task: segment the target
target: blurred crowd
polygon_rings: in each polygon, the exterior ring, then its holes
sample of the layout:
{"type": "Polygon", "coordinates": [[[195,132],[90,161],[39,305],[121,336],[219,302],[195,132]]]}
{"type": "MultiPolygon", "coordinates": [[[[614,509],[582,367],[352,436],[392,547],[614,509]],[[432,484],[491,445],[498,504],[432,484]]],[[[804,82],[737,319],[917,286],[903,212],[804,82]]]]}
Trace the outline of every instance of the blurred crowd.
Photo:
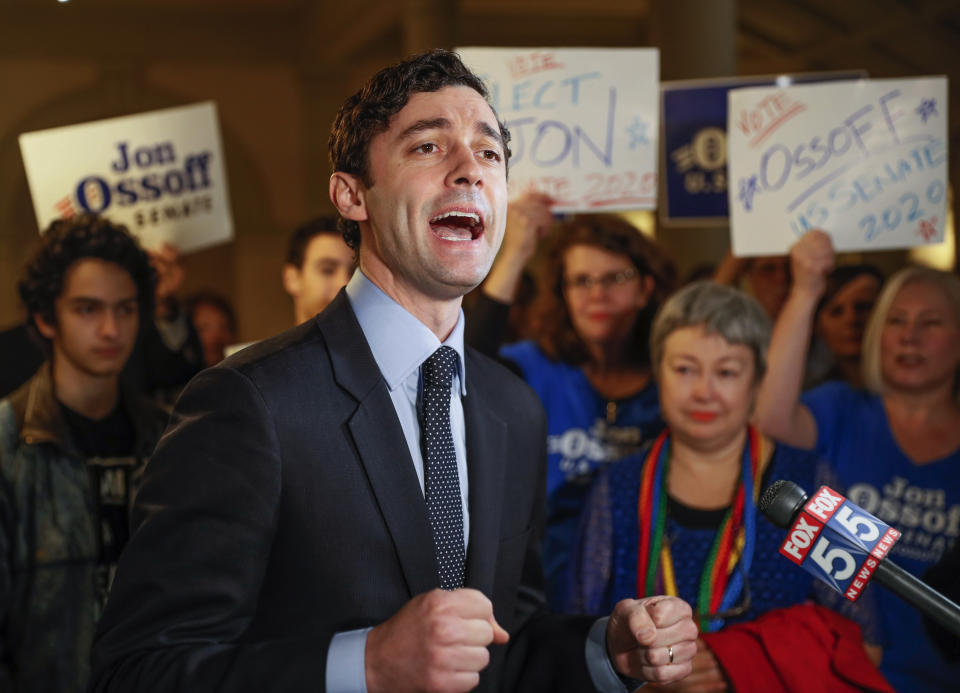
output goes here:
{"type": "MultiPolygon", "coordinates": [[[[617,215],[555,216],[549,196],[531,193],[511,202],[503,246],[486,281],[465,299],[467,344],[509,367],[537,393],[547,414],[546,525],[542,548],[548,599],[556,611],[605,614],[621,599],[652,594],[678,595],[693,606],[701,632],[693,675],[659,690],[752,690],[796,656],[811,664],[827,690],[885,690],[874,666],[897,691],[954,691],[960,678],[960,646],[883,588],[871,586],[856,604],[843,604],[777,553],[783,534],[757,514],[757,499],[774,479],[791,479],[810,492],[825,482],[904,534],[892,557],[904,568],[957,598],[956,539],[960,533],[960,280],[957,275],[920,266],[907,266],[889,277],[872,265],[843,262],[825,233],[813,230],[798,240],[787,257],[727,258],[681,283],[673,261],[659,244],[617,215]],[[835,665],[839,644],[847,648],[844,666],[835,665]]],[[[125,229],[103,218],[84,216],[52,223],[18,285],[26,320],[0,338],[0,690],[83,690],[94,627],[126,539],[129,504],[177,394],[190,378],[243,347],[231,297],[208,291],[183,296],[184,270],[175,247],[145,251],[125,229]]],[[[293,326],[311,320],[333,300],[358,269],[336,218],[319,218],[292,231],[280,280],[292,301],[293,326]]]]}

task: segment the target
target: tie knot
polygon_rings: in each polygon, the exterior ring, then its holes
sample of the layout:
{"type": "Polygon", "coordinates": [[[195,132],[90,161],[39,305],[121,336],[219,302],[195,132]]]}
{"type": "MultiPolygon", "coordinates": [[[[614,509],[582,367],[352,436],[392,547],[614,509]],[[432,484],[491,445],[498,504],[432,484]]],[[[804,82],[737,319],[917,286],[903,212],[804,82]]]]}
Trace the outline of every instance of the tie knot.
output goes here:
{"type": "Polygon", "coordinates": [[[422,376],[425,387],[440,387],[448,389],[452,386],[453,375],[457,365],[457,352],[449,346],[442,346],[422,363],[422,376]]]}

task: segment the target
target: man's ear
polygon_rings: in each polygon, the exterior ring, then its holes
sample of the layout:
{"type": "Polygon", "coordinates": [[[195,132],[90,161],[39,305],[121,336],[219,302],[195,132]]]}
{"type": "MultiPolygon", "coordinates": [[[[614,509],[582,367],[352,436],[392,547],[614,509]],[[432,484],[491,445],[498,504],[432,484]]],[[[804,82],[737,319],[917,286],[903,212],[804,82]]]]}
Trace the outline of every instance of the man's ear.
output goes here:
{"type": "Polygon", "coordinates": [[[358,177],[348,173],[340,172],[334,172],[330,178],[329,191],[330,199],[342,217],[346,219],[358,222],[368,220],[368,213],[365,203],[365,187],[358,177]]]}
{"type": "Polygon", "coordinates": [[[56,329],[54,325],[46,321],[40,313],[32,313],[31,317],[38,332],[45,338],[52,341],[56,335],[56,329]]]}
{"type": "Polygon", "coordinates": [[[300,269],[291,263],[287,263],[283,265],[282,274],[282,283],[285,290],[291,297],[295,297],[299,295],[301,287],[300,269]]]}

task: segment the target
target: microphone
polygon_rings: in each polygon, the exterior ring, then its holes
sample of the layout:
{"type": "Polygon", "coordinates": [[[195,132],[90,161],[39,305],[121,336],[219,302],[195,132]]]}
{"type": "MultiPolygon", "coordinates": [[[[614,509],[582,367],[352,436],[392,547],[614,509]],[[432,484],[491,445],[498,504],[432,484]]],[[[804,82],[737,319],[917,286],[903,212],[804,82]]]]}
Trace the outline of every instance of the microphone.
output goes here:
{"type": "Polygon", "coordinates": [[[960,607],[902,568],[884,559],[900,536],[900,532],[857,506],[829,487],[823,485],[811,499],[801,487],[791,481],[777,480],[765,491],[758,503],[759,510],[775,525],[788,530],[787,538],[781,546],[780,553],[851,600],[856,602],[871,577],[929,618],[960,637],[960,607]]]}

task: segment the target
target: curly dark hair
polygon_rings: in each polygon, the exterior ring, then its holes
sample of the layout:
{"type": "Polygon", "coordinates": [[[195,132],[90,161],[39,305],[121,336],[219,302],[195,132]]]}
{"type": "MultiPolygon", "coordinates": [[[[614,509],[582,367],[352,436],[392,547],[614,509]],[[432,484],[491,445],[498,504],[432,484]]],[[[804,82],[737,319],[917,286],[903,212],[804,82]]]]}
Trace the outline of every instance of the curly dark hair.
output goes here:
{"type": "Polygon", "coordinates": [[[286,263],[302,269],[305,258],[306,250],[313,238],[322,234],[341,234],[338,222],[338,217],[331,215],[325,215],[306,222],[293,231],[289,239],[286,259],[286,263]]]}
{"type": "Polygon", "coordinates": [[[63,290],[66,273],[73,263],[85,258],[95,258],[111,262],[121,267],[129,273],[137,289],[139,317],[141,328],[153,319],[156,276],[147,254],[125,226],[113,223],[105,218],[90,214],[85,214],[68,219],[54,220],[42,235],[40,247],[26,266],[24,276],[18,283],[18,292],[30,318],[29,323],[36,338],[48,343],[35,329],[32,316],[37,314],[50,324],[56,324],[55,302],[63,290]]]}
{"type": "Polygon", "coordinates": [[[549,358],[575,365],[585,364],[591,356],[574,328],[563,293],[564,259],[566,253],[571,247],[581,245],[591,246],[628,257],[642,276],[651,276],[654,280],[654,289],[646,306],[638,312],[626,353],[628,363],[643,368],[650,366],[649,340],[651,325],[658,308],[675,287],[677,274],[673,263],[656,243],[646,237],[634,226],[618,216],[599,214],[585,214],[576,216],[556,228],[551,236],[552,241],[540,277],[540,288],[531,310],[531,327],[539,346],[549,358]]]}
{"type": "MultiPolygon", "coordinates": [[[[465,86],[473,89],[486,99],[488,94],[482,80],[464,65],[457,54],[443,49],[434,49],[384,69],[373,76],[363,87],[344,102],[333,122],[328,144],[329,154],[332,170],[356,175],[368,188],[373,185],[368,166],[369,145],[374,137],[388,129],[391,118],[403,109],[413,93],[434,92],[449,86],[465,86]]],[[[345,241],[350,248],[357,249],[361,243],[358,223],[340,218],[340,227],[345,241]]],[[[507,161],[510,155],[509,146],[510,134],[499,118],[498,123],[507,161]]]]}

